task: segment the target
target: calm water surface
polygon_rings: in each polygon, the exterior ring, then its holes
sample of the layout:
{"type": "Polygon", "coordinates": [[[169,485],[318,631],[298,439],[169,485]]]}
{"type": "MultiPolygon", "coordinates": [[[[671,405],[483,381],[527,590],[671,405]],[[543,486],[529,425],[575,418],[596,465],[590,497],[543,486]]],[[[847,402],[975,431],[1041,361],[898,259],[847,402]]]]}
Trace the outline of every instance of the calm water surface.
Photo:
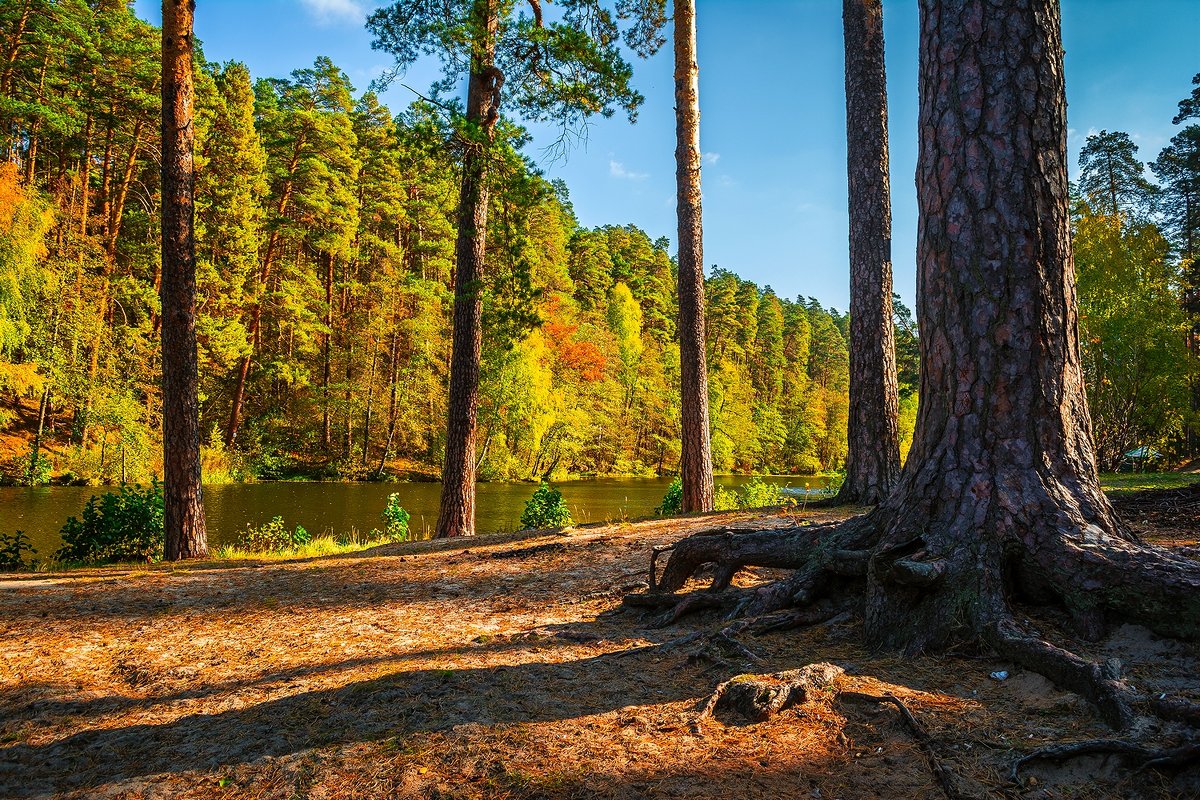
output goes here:
{"type": "MultiPolygon", "coordinates": [[[[415,537],[427,536],[436,521],[440,491],[439,483],[328,483],[268,482],[205,487],[205,504],[211,544],[231,543],[247,525],[259,525],[279,514],[289,526],[301,525],[314,535],[384,527],[380,515],[389,494],[398,493],[401,505],[411,513],[410,529],[415,537]]],[[[68,516],[78,516],[89,497],[111,490],[106,487],[0,487],[0,532],[10,534],[19,529],[30,535],[41,559],[49,556],[61,543],[58,533],[68,516]]],[[[671,480],[637,478],[570,481],[554,484],[562,492],[576,522],[583,523],[649,516],[660,502],[671,480]]],[[[482,483],[477,489],[477,530],[480,534],[517,530],[524,504],[536,487],[528,483],[482,483]]],[[[822,477],[780,476],[765,479],[803,493],[806,483],[813,491],[824,485],[822,477]]],[[[716,484],[733,490],[750,480],[749,476],[717,476],[716,484]]]]}

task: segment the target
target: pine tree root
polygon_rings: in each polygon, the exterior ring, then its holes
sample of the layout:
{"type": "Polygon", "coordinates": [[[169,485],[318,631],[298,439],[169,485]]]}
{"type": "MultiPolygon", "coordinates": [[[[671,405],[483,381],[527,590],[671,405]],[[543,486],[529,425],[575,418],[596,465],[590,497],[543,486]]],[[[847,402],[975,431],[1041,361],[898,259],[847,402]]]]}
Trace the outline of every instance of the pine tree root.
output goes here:
{"type": "Polygon", "coordinates": [[[1107,723],[1120,731],[1132,727],[1136,719],[1132,706],[1138,695],[1120,677],[1120,663],[1114,660],[1103,664],[1097,664],[1056,646],[1024,630],[1012,618],[997,621],[984,636],[1000,655],[1044,676],[1060,687],[1081,695],[1095,707],[1107,723]]]}
{"type": "Polygon", "coordinates": [[[1047,641],[1016,623],[1009,606],[1009,596],[1017,592],[1067,606],[1083,638],[1094,640],[1103,635],[1107,614],[1135,619],[1161,635],[1200,639],[1200,570],[1194,562],[1169,551],[1132,542],[1118,528],[1112,533],[1092,523],[1073,533],[1051,532],[1045,542],[1029,530],[1011,540],[1005,556],[1012,572],[998,570],[985,582],[966,564],[933,533],[896,520],[894,511],[876,512],[837,523],[758,531],[726,529],[695,534],[675,543],[660,578],[652,560],[666,547],[652,553],[651,578],[658,591],[651,595],[626,597],[626,604],[669,609],[659,624],[670,625],[692,611],[717,608],[729,611],[725,619],[758,618],[751,629],[760,633],[825,622],[852,606],[866,585],[866,635],[873,646],[900,647],[911,653],[968,641],[983,642],[1002,656],[1089,700],[1106,722],[1121,731],[1149,724],[1151,716],[1200,728],[1200,705],[1181,699],[1150,699],[1122,679],[1120,662],[1095,663],[1047,641]],[[753,588],[726,591],[739,569],[752,566],[793,569],[791,576],[753,588]],[[699,568],[713,564],[713,580],[707,591],[676,595],[699,568]]]}
{"type": "Polygon", "coordinates": [[[681,595],[657,592],[632,594],[626,595],[623,599],[624,605],[652,609],[666,609],[666,613],[653,620],[652,627],[666,627],[675,623],[688,614],[711,609],[733,609],[736,615],[739,605],[745,597],[745,593],[738,592],[716,593],[709,591],[701,591],[681,595]]]}
{"type": "Polygon", "coordinates": [[[808,700],[811,694],[830,689],[837,678],[844,673],[843,668],[826,662],[821,662],[796,669],[762,675],[748,674],[739,675],[721,683],[700,707],[691,728],[695,734],[701,735],[701,723],[719,709],[729,709],[754,722],[763,722],[785,709],[808,700]]]}
{"type": "Polygon", "coordinates": [[[932,738],[907,707],[900,699],[890,694],[879,696],[850,691],[841,691],[837,697],[876,703],[889,703],[895,706],[925,755],[930,768],[948,800],[965,800],[967,796],[957,790],[953,774],[938,757],[932,738]]]}
{"type": "Polygon", "coordinates": [[[1010,772],[1010,780],[1015,784],[1020,784],[1020,770],[1027,764],[1037,761],[1051,761],[1059,763],[1075,758],[1093,755],[1115,755],[1137,764],[1136,771],[1179,769],[1200,764],[1200,742],[1191,742],[1169,749],[1154,749],[1127,740],[1089,740],[1042,748],[1015,761],[1010,772]]]}
{"type": "MultiPolygon", "coordinates": [[[[739,570],[748,566],[800,569],[815,561],[820,561],[820,570],[838,574],[866,575],[869,553],[854,541],[863,528],[863,518],[856,518],[845,522],[758,531],[723,529],[695,534],[676,543],[662,575],[652,583],[658,591],[671,592],[678,591],[701,565],[714,564],[714,577],[709,590],[718,591],[725,589],[739,570]]],[[[652,570],[659,553],[651,550],[652,570]]]]}
{"type": "Polygon", "coordinates": [[[823,600],[811,608],[791,610],[752,620],[751,631],[753,635],[760,636],[776,632],[821,625],[830,625],[849,620],[852,614],[848,606],[836,604],[823,600]]]}

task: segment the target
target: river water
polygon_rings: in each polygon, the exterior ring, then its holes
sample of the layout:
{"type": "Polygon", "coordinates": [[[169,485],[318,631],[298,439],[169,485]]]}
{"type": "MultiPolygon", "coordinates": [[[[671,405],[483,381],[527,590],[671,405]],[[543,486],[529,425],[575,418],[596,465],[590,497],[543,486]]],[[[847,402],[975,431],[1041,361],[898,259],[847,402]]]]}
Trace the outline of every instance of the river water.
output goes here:
{"type": "MultiPolygon", "coordinates": [[[[380,515],[391,493],[399,494],[399,502],[411,514],[410,529],[414,538],[426,538],[436,522],[440,492],[439,483],[353,483],[265,482],[204,487],[210,545],[231,544],[247,525],[259,525],[278,515],[290,526],[301,525],[314,535],[384,528],[380,515]]],[[[40,559],[48,558],[61,543],[59,532],[68,516],[78,516],[90,496],[111,490],[105,487],[0,487],[0,533],[10,534],[22,529],[30,536],[40,559]]],[[[671,481],[662,477],[568,481],[554,484],[562,493],[577,524],[651,516],[671,481]]],[[[480,483],[477,490],[477,533],[517,531],[524,504],[537,486],[529,483],[480,483]]],[[[807,488],[816,491],[825,485],[825,478],[808,476],[779,476],[764,478],[800,494],[807,488]]],[[[733,490],[751,480],[750,476],[717,476],[716,485],[733,490]]]]}

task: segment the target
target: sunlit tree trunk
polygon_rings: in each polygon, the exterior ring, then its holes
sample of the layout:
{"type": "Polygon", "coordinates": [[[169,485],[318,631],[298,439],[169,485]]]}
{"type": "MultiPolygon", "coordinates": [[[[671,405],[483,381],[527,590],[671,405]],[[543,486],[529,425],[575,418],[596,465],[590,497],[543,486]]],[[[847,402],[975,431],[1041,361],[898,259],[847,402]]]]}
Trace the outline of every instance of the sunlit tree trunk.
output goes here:
{"type": "Polygon", "coordinates": [[[1000,8],[981,0],[921,0],[920,147],[918,166],[918,311],[921,328],[920,408],[912,448],[901,480],[881,510],[891,518],[883,548],[916,539],[927,556],[945,559],[946,572],[936,590],[916,596],[899,581],[874,580],[867,608],[867,634],[873,641],[914,650],[945,644],[965,610],[980,627],[1008,618],[1006,583],[1014,552],[1023,551],[1028,567],[1062,586],[1069,605],[1086,605],[1089,592],[1074,587],[1083,568],[1073,543],[1086,530],[1121,547],[1127,537],[1099,486],[1081,367],[1075,282],[1069,229],[1065,98],[1058,0],[1013,0],[1000,8]]]}
{"type": "Polygon", "coordinates": [[[195,310],[196,295],[194,234],[193,101],[193,3],[189,0],[163,0],[162,59],[162,322],[165,558],[169,560],[207,556],[206,524],[202,501],[195,310]]]}
{"type": "Polygon", "coordinates": [[[695,0],[676,0],[674,7],[674,41],[675,61],[677,204],[679,248],[678,261],[679,327],[681,374],[682,440],[681,462],[682,508],[684,512],[709,511],[713,508],[713,484],[708,402],[708,383],[705,346],[705,303],[703,265],[701,196],[701,163],[695,9],[695,0]]]}
{"type": "Polygon", "coordinates": [[[335,261],[332,253],[325,253],[323,258],[325,267],[324,281],[326,306],[325,321],[326,330],[323,334],[322,365],[322,443],[327,452],[331,446],[332,431],[331,426],[331,369],[333,326],[333,292],[335,261]]]}
{"type": "Polygon", "coordinates": [[[466,121],[477,137],[465,147],[457,218],[458,226],[455,254],[453,325],[446,446],[439,515],[435,536],[439,538],[475,535],[475,511],[476,442],[481,348],[481,282],[485,260],[488,199],[488,172],[487,151],[498,115],[502,77],[494,65],[497,18],[496,0],[475,0],[471,10],[476,39],[468,84],[466,121]]]}
{"type": "Polygon", "coordinates": [[[849,355],[850,359],[850,390],[846,476],[836,500],[845,503],[877,504],[886,497],[900,472],[897,379],[892,305],[891,238],[887,112],[882,5],[881,0],[844,0],[845,75],[847,118],[850,274],[851,282],[849,355]]]}

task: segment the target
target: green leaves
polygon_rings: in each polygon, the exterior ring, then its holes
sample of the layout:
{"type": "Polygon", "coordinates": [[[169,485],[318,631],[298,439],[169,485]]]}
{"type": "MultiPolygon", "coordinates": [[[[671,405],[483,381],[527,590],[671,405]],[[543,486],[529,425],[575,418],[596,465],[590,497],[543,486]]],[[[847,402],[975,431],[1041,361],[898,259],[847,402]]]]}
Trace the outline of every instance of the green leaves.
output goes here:
{"type": "Polygon", "coordinates": [[[570,526],[573,522],[570,512],[560,492],[543,482],[527,502],[519,523],[524,529],[555,528],[570,526]]]}
{"type": "Polygon", "coordinates": [[[86,504],[80,518],[69,517],[61,532],[64,544],[54,555],[56,561],[72,563],[103,563],[127,561],[152,561],[161,558],[164,534],[162,485],[155,481],[148,487],[122,485],[117,491],[91,497],[86,504]]]}

